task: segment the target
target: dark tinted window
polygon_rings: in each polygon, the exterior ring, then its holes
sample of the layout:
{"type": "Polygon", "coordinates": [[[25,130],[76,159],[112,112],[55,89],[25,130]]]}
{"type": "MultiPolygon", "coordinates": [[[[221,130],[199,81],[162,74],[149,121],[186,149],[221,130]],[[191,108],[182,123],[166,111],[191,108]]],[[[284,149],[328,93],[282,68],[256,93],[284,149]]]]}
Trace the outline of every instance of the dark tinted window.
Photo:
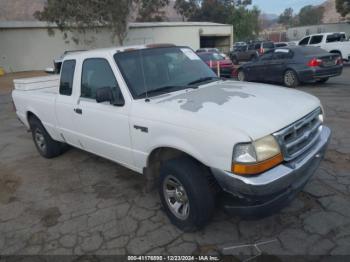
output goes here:
{"type": "Polygon", "coordinates": [[[59,93],[62,95],[70,96],[72,93],[73,84],[74,74],[76,62],[75,60],[67,60],[63,62],[62,70],[60,80],[60,84],[59,93]]]}
{"type": "Polygon", "coordinates": [[[90,59],[86,59],[83,64],[82,73],[81,93],[81,97],[89,98],[94,99],[96,98],[96,89],[103,87],[109,87],[115,92],[119,91],[119,88],[113,72],[107,60],[100,58],[94,58],[90,59]]]}
{"type": "Polygon", "coordinates": [[[288,45],[285,43],[275,43],[275,47],[284,47],[288,45]]]}
{"type": "Polygon", "coordinates": [[[336,34],[328,35],[326,41],[327,43],[331,42],[335,42],[344,41],[346,40],[346,38],[344,34],[340,34],[334,33],[336,34]]]}
{"type": "Polygon", "coordinates": [[[304,38],[304,39],[300,41],[299,45],[307,45],[309,41],[310,37],[308,37],[304,38]]]}
{"type": "Polygon", "coordinates": [[[261,55],[261,60],[266,61],[267,60],[271,60],[273,55],[273,53],[271,52],[267,52],[269,53],[265,53],[262,57],[261,55]]]}
{"type": "Polygon", "coordinates": [[[321,35],[315,35],[317,36],[312,36],[310,42],[310,44],[318,44],[322,42],[323,36],[321,35]]]}
{"type": "Polygon", "coordinates": [[[263,48],[268,48],[273,49],[274,47],[274,43],[272,42],[264,42],[263,44],[263,48]]]}
{"type": "Polygon", "coordinates": [[[276,49],[273,56],[275,60],[276,59],[289,59],[293,57],[293,54],[291,50],[287,49],[276,49]]]}

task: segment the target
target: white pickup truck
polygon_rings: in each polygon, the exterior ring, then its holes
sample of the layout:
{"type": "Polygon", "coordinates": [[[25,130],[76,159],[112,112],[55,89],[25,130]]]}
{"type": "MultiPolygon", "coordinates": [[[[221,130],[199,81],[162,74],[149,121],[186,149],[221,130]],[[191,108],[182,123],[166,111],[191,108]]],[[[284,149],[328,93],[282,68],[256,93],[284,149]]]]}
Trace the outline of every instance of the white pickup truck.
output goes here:
{"type": "Polygon", "coordinates": [[[310,35],[304,38],[300,41],[299,41],[298,45],[305,46],[314,46],[319,47],[331,53],[335,53],[340,55],[344,61],[350,61],[350,41],[346,41],[346,37],[345,33],[322,33],[318,34],[310,35]]]}
{"type": "Polygon", "coordinates": [[[210,68],[189,48],[170,45],[150,45],[89,51],[67,55],[64,59],[60,76],[15,80],[15,89],[12,94],[18,117],[32,133],[34,142],[42,157],[52,158],[60,155],[68,144],[116,162],[146,176],[158,188],[162,204],[172,223],[184,230],[191,231],[202,227],[211,219],[218,195],[223,196],[224,208],[237,214],[252,215],[268,213],[284,205],[300,191],[317,168],[325,152],[330,136],[330,129],[323,125],[323,111],[319,99],[306,93],[281,87],[252,83],[245,83],[217,78],[210,68]]]}

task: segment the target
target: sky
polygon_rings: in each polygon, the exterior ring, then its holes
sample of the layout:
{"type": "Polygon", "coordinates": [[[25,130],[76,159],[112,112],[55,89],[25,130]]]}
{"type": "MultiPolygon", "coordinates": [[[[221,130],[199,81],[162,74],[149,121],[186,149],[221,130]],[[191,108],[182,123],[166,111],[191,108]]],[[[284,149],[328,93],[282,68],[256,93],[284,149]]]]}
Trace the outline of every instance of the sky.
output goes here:
{"type": "Polygon", "coordinates": [[[295,13],[298,13],[300,9],[306,5],[316,5],[321,4],[326,1],[324,0],[253,0],[253,5],[257,5],[262,12],[265,13],[271,14],[275,14],[279,15],[280,14],[287,8],[292,7],[295,13]]]}

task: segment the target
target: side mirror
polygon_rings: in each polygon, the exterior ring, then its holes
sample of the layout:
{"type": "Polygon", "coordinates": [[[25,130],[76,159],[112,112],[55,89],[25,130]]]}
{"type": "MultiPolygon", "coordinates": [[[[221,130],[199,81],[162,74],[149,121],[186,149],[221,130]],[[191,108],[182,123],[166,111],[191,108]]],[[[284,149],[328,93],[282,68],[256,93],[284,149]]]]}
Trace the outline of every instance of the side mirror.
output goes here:
{"type": "Polygon", "coordinates": [[[117,106],[124,106],[125,104],[125,102],[120,91],[118,92],[117,97],[114,97],[112,90],[110,87],[101,87],[96,90],[96,100],[98,103],[109,102],[110,102],[110,104],[117,106]]]}
{"type": "Polygon", "coordinates": [[[46,68],[45,71],[46,73],[51,74],[55,74],[56,72],[57,71],[53,68],[46,68]]]}

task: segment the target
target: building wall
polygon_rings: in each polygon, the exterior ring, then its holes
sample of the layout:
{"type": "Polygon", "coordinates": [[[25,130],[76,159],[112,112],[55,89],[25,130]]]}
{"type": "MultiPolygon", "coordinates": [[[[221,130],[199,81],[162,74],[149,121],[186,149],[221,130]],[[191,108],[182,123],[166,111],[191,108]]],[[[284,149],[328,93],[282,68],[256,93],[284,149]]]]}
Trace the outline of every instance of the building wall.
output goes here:
{"type": "Polygon", "coordinates": [[[289,41],[296,41],[300,40],[305,36],[312,34],[322,33],[327,32],[345,32],[349,38],[350,34],[350,24],[348,23],[336,23],[334,24],[324,24],[318,25],[308,26],[289,28],[287,32],[287,37],[289,41]]]}
{"type": "MultiPolygon", "coordinates": [[[[69,36],[65,41],[61,32],[57,29],[53,27],[54,36],[49,36],[46,28],[40,28],[12,28],[0,29],[0,67],[3,67],[7,72],[11,72],[33,70],[42,70],[48,67],[52,67],[52,63],[53,59],[59,57],[65,50],[81,50],[107,47],[119,45],[116,40],[112,40],[110,32],[103,30],[98,33],[90,33],[85,36],[80,36],[81,41],[76,45],[69,36]]],[[[223,25],[221,26],[178,26],[156,27],[131,27],[123,45],[128,45],[158,43],[171,43],[181,45],[189,46],[195,50],[200,47],[200,35],[215,35],[219,36],[224,35],[229,38],[232,46],[233,38],[232,26],[223,25]]]]}
{"type": "Polygon", "coordinates": [[[79,44],[75,44],[69,37],[65,40],[63,39],[63,35],[58,29],[54,29],[55,35],[50,37],[46,28],[17,28],[15,29],[0,29],[0,67],[3,67],[7,72],[11,72],[33,70],[42,70],[53,65],[52,60],[58,57],[66,50],[77,50],[107,47],[114,45],[114,44],[109,33],[105,31],[98,33],[94,42],[89,41],[95,36],[92,34],[87,34],[87,36],[80,38],[82,39],[79,44]]]}

